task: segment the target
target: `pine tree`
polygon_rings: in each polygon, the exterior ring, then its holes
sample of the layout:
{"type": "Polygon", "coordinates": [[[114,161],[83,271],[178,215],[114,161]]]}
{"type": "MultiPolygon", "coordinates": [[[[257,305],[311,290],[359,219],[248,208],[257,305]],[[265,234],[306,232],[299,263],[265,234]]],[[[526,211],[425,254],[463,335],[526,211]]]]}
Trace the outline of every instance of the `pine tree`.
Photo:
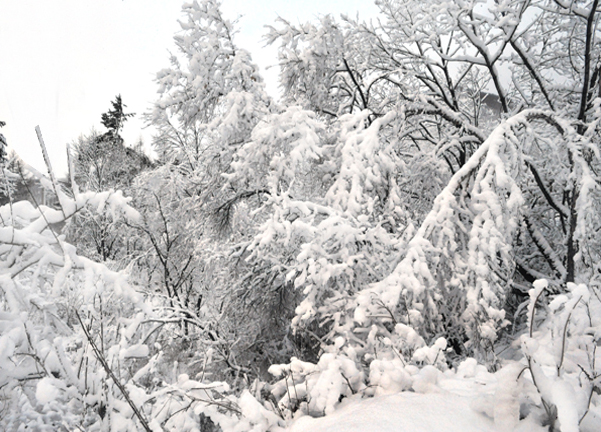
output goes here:
{"type": "Polygon", "coordinates": [[[122,101],[121,95],[116,95],[115,101],[111,102],[113,108],[107,112],[102,114],[101,119],[101,123],[109,130],[101,138],[116,142],[123,143],[123,140],[120,133],[124,125],[128,118],[135,116],[135,113],[125,113],[123,108],[126,108],[122,101]]]}

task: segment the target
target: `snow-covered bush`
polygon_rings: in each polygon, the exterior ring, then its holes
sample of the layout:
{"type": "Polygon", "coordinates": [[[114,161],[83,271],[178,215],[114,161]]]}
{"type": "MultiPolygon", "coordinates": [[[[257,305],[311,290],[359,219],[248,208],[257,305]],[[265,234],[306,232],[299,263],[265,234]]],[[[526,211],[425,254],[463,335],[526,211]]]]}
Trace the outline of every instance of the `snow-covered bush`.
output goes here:
{"type": "Polygon", "coordinates": [[[558,429],[565,432],[584,430],[593,427],[601,416],[601,400],[599,396],[601,388],[599,368],[601,357],[598,349],[601,326],[601,301],[598,290],[592,289],[582,284],[568,283],[566,293],[553,296],[547,305],[541,299],[547,298],[549,286],[547,280],[538,280],[530,292],[530,301],[528,307],[528,332],[519,339],[527,366],[528,378],[537,389],[537,398],[533,401],[551,424],[558,423],[558,429]]]}
{"type": "MultiPolygon", "coordinates": [[[[76,193],[70,198],[52,176],[49,180],[28,166],[26,168],[37,176],[40,182],[58,197],[59,207],[34,206],[28,201],[10,202],[0,208],[0,252],[2,259],[0,266],[0,303],[1,311],[0,342],[2,357],[0,364],[0,387],[3,415],[0,421],[4,430],[16,430],[23,425],[42,430],[70,430],[78,425],[91,425],[106,413],[106,402],[114,396],[119,400],[123,395],[113,393],[113,386],[106,386],[105,376],[90,348],[89,341],[84,335],[85,331],[96,333],[102,344],[114,342],[115,332],[108,329],[102,332],[108,310],[112,320],[142,301],[141,296],[127,284],[124,275],[78,255],[74,246],[68,244],[56,228],[85,207],[93,208],[114,218],[127,218],[133,221],[139,216],[119,191],[76,193]],[[82,322],[78,318],[84,315],[90,328],[84,331],[82,322]]],[[[109,404],[109,412],[115,407],[109,404]]]]}

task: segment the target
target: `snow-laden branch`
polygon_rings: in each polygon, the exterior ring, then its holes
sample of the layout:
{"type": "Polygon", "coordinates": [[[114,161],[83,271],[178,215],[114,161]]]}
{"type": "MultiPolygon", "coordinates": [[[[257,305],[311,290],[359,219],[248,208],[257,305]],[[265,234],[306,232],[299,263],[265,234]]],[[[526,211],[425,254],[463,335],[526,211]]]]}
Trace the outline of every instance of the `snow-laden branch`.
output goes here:
{"type": "MultiPolygon", "coordinates": [[[[510,278],[513,260],[511,249],[514,234],[521,221],[522,206],[525,201],[518,179],[525,168],[518,131],[528,129],[533,121],[543,120],[560,132],[579,161],[580,145],[570,140],[577,138],[576,130],[568,121],[549,111],[526,110],[508,119],[499,125],[455,174],[435,200],[432,209],[408,244],[407,252],[391,275],[361,292],[357,298],[356,321],[364,325],[378,314],[378,302],[404,316],[406,321],[417,328],[437,322],[442,319],[437,304],[442,301],[440,285],[456,287],[465,292],[467,302],[463,317],[466,326],[476,326],[479,337],[494,341],[496,329],[504,320],[503,304],[506,288],[504,280],[510,278]],[[441,273],[448,265],[451,269],[448,280],[441,280],[441,273]],[[497,273],[499,267],[506,267],[507,276],[501,277],[497,273]]],[[[563,274],[565,269],[551,247],[534,233],[555,270],[563,274]]],[[[593,186],[583,166],[583,185],[593,186]]],[[[465,329],[474,337],[473,330],[465,329]]]]}

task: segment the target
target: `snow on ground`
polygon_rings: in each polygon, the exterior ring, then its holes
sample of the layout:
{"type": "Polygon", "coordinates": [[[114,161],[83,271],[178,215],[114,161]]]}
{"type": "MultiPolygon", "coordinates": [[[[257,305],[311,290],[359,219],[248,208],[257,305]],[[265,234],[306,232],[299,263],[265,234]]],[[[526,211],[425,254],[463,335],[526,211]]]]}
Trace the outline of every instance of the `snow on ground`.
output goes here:
{"type": "MultiPolygon", "coordinates": [[[[307,416],[300,418],[289,428],[289,432],[367,432],[371,431],[388,432],[503,432],[502,428],[496,428],[492,419],[473,410],[470,405],[474,402],[471,398],[448,393],[433,393],[423,394],[411,392],[403,392],[399,394],[379,396],[368,399],[358,399],[346,401],[335,413],[325,417],[315,418],[307,416]]],[[[520,423],[516,431],[540,432],[548,430],[527,420],[520,423]]]]}
{"type": "MultiPolygon", "coordinates": [[[[383,392],[376,392],[376,396],[371,398],[362,398],[358,395],[342,400],[333,413],[324,417],[315,418],[308,416],[300,417],[289,427],[288,432],[439,432],[540,432],[548,430],[540,425],[540,421],[535,414],[520,420],[520,398],[516,392],[516,377],[523,368],[515,361],[495,373],[491,373],[473,359],[467,359],[455,370],[449,370],[442,372],[431,366],[426,366],[421,369],[408,366],[406,370],[411,373],[411,390],[401,392],[394,390],[395,386],[379,387],[383,392]]],[[[379,380],[383,383],[391,380],[379,380]]]]}
{"type": "Polygon", "coordinates": [[[334,414],[321,418],[302,417],[292,425],[289,432],[352,432],[356,431],[407,432],[453,431],[462,432],[496,432],[492,420],[475,412],[470,408],[468,399],[457,395],[433,393],[427,394],[421,394],[410,392],[404,392],[393,395],[386,395],[369,399],[349,401],[344,407],[337,410],[334,414]]]}

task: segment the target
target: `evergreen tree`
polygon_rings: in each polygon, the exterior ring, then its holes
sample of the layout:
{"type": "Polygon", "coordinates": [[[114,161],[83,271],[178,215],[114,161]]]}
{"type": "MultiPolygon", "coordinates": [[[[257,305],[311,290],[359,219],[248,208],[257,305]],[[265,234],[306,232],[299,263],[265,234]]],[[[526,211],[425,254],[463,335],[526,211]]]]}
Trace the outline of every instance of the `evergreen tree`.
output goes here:
{"type": "Polygon", "coordinates": [[[108,112],[102,114],[101,119],[101,124],[109,130],[101,138],[121,143],[124,142],[120,134],[125,122],[129,118],[136,115],[133,113],[125,113],[123,109],[127,107],[122,102],[121,94],[116,96],[115,101],[111,101],[112,107],[108,112]]]}

